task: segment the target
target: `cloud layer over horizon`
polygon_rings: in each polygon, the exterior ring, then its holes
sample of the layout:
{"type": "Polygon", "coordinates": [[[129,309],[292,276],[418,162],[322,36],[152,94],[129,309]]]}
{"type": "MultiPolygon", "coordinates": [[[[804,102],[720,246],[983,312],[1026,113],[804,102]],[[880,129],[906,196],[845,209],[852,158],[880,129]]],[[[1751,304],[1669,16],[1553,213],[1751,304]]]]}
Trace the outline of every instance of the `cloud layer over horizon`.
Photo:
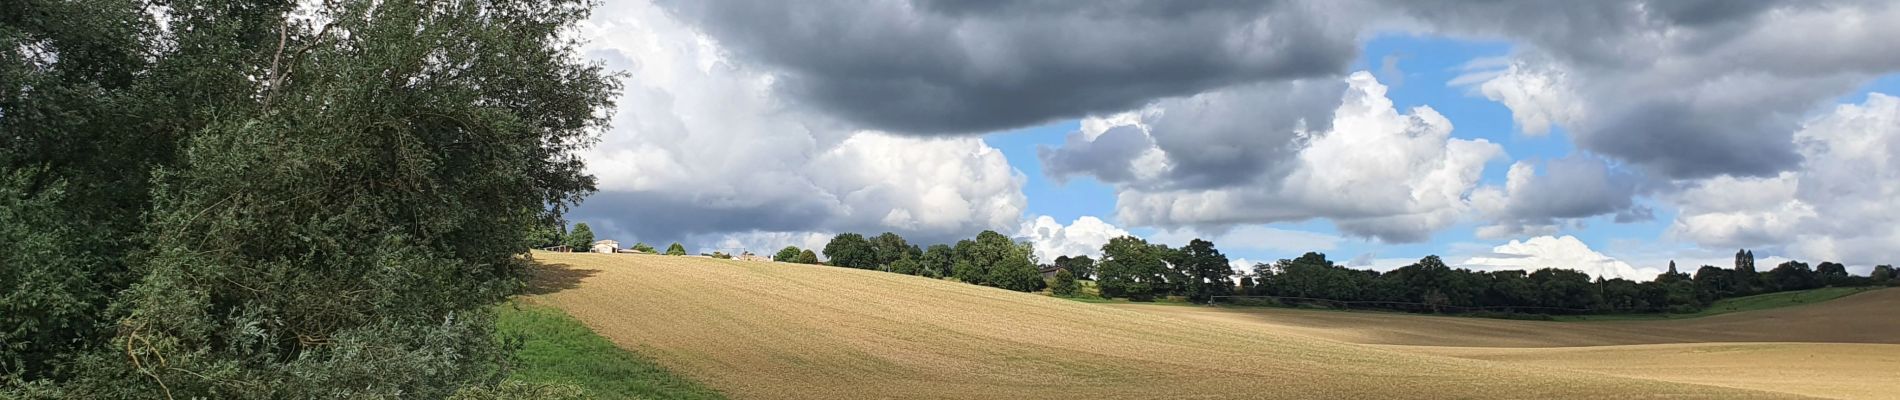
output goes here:
{"type": "Polygon", "coordinates": [[[802,2],[662,1],[607,2],[579,32],[587,56],[627,74],[612,128],[585,156],[601,188],[570,216],[606,234],[649,242],[684,241],[701,248],[812,246],[835,232],[899,232],[917,243],[949,242],[988,229],[1035,241],[1043,257],[1087,250],[1114,234],[1229,236],[1236,246],[1258,237],[1314,245],[1366,240],[1376,245],[1434,243],[1448,231],[1493,242],[1562,237],[1596,224],[1661,224],[1657,237],[1707,248],[1758,247],[1797,258],[1885,264],[1900,259],[1899,221],[1900,107],[1887,95],[1839,106],[1841,98],[1899,71],[1900,4],[1875,1],[1642,1],[1489,3],[1373,0],[1210,3],[1122,0],[1095,2],[987,1],[802,2]],[[1428,104],[1398,107],[1381,80],[1404,79],[1393,57],[1363,63],[1366,41],[1383,34],[1509,43],[1507,54],[1469,59],[1443,87],[1503,106],[1511,135],[1558,138],[1570,146],[1563,156],[1516,158],[1514,147],[1468,133],[1471,121],[1454,120],[1428,104]],[[1114,213],[1062,221],[1034,214],[1021,162],[1040,162],[1040,175],[1057,183],[1083,179],[1110,187],[1114,213]],[[1014,159],[980,135],[1065,121],[1078,126],[1059,143],[1034,148],[1033,159],[1014,159]],[[1297,232],[1266,225],[1320,221],[1337,233],[1297,232]]]}

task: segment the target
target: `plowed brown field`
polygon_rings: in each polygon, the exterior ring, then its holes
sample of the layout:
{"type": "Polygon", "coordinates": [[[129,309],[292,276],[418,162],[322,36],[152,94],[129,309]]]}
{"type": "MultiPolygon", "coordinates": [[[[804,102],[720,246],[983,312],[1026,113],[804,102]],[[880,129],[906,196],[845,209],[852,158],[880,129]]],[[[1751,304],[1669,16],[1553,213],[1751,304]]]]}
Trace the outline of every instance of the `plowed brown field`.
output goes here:
{"type": "Polygon", "coordinates": [[[1351,343],[1247,320],[1170,316],[1163,312],[1118,308],[897,274],[805,265],[649,255],[535,253],[544,266],[530,301],[558,306],[613,341],[735,398],[1079,398],[1104,399],[1211,398],[1785,398],[1796,394],[1852,396],[1863,392],[1777,391],[1719,382],[1643,377],[1612,370],[1590,371],[1561,364],[1535,366],[1516,362],[1509,354],[1438,354],[1401,347],[1351,343]]]}

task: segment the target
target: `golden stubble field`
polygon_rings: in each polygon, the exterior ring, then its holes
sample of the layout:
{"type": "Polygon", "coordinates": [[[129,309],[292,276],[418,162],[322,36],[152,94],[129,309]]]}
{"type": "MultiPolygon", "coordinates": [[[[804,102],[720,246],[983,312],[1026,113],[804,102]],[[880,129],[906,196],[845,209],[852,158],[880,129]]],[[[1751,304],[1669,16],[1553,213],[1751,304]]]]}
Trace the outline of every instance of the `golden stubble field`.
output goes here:
{"type": "Polygon", "coordinates": [[[1900,398],[1900,289],[1886,289],[1859,293],[1821,304],[1736,313],[1681,320],[1574,322],[1518,321],[1367,312],[1337,312],[1258,308],[1222,308],[1119,304],[1110,306],[1159,316],[1246,327],[1259,331],[1285,332],[1403,351],[1617,376],[1779,392],[1829,398],[1900,398]]]}
{"type": "MultiPolygon", "coordinates": [[[[1134,399],[1175,398],[1788,398],[1828,393],[1779,391],[1584,369],[1557,362],[1518,362],[1517,354],[1420,351],[1406,346],[1360,344],[1263,323],[1249,317],[1219,318],[1168,315],[1169,311],[1110,307],[911,276],[816,266],[656,255],[535,253],[545,267],[530,301],[558,306],[619,345],[656,359],[663,365],[736,398],[1081,398],[1134,399]]],[[[1590,355],[1564,358],[1573,363],[1590,363],[1590,355]]]]}

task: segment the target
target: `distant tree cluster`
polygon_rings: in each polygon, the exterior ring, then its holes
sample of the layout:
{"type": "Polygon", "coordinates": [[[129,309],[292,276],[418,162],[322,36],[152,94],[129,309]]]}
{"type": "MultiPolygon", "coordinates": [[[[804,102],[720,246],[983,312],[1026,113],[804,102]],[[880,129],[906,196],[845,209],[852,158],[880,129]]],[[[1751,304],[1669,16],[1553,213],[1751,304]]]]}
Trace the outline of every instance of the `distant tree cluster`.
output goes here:
{"type": "Polygon", "coordinates": [[[1019,291],[1035,291],[1046,287],[1047,283],[1041,277],[1029,244],[1016,242],[995,231],[984,231],[972,239],[961,240],[953,246],[944,244],[935,244],[926,248],[912,244],[896,233],[886,232],[868,239],[858,233],[840,233],[824,246],[823,252],[833,266],[861,269],[867,269],[938,278],[948,277],[967,283],[990,286],[1019,291]]]}
{"type": "Polygon", "coordinates": [[[1416,263],[1387,272],[1352,269],[1336,265],[1321,253],[1309,253],[1297,258],[1256,265],[1253,275],[1240,282],[1244,293],[1250,295],[1321,299],[1345,302],[1364,302],[1354,306],[1419,311],[1441,311],[1448,308],[1503,310],[1510,312],[1549,313],[1603,313],[1694,312],[1721,298],[1832,286],[1863,286],[1892,282],[1892,267],[1877,267],[1872,277],[1851,276],[1841,264],[1828,262],[1816,270],[1796,261],[1788,261],[1765,273],[1757,273],[1752,252],[1742,251],[1737,254],[1734,270],[1704,265],[1693,276],[1679,271],[1673,262],[1655,280],[1640,282],[1619,278],[1609,279],[1595,278],[1576,270],[1549,268],[1535,270],[1475,271],[1447,266],[1436,256],[1427,256],[1416,263]]]}
{"type": "Polygon", "coordinates": [[[1094,268],[1102,298],[1125,297],[1139,302],[1172,295],[1186,296],[1191,302],[1206,303],[1216,296],[1231,295],[1234,291],[1233,273],[1229,260],[1208,241],[1195,239],[1182,249],[1174,249],[1162,244],[1152,244],[1130,235],[1112,239],[1102,247],[1102,259],[1094,268]]]}
{"type": "MultiPolygon", "coordinates": [[[[1279,302],[1307,301],[1342,306],[1424,312],[1480,311],[1519,314],[1695,312],[1722,298],[1833,286],[1862,286],[1900,283],[1892,266],[1877,266],[1870,276],[1851,276],[1843,264],[1828,262],[1813,268],[1802,262],[1788,261],[1764,273],[1755,271],[1753,252],[1738,251],[1734,270],[1705,266],[1691,274],[1680,271],[1673,262],[1654,281],[1594,278],[1578,270],[1551,268],[1533,270],[1476,271],[1448,266],[1437,256],[1426,256],[1415,263],[1390,271],[1360,270],[1338,265],[1319,252],[1257,265],[1248,273],[1237,273],[1213,242],[1195,238],[1179,249],[1129,236],[1113,238],[1101,247],[1100,261],[1088,256],[1059,256],[1048,265],[1038,266],[1030,246],[989,230],[973,238],[921,247],[890,231],[870,238],[856,233],[840,233],[823,247],[830,265],[940,278],[1019,291],[1048,290],[1059,297],[1081,295],[1081,281],[1093,278],[1099,297],[1147,301],[1173,296],[1200,304],[1235,295],[1270,297],[1279,302]],[[1041,271],[1055,271],[1045,281],[1041,271]]],[[[775,261],[817,263],[810,251],[788,246],[774,256],[775,261]]]]}
{"type": "Polygon", "coordinates": [[[816,253],[808,249],[801,249],[795,246],[786,246],[773,256],[773,261],[790,263],[811,264],[815,265],[820,263],[816,253]]]}

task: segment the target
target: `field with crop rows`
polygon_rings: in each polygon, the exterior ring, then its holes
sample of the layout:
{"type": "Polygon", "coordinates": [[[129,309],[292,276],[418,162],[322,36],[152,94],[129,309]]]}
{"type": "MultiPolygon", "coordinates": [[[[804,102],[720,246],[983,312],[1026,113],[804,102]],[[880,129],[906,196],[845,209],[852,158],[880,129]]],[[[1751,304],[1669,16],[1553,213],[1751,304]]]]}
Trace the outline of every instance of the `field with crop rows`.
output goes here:
{"type": "MultiPolygon", "coordinates": [[[[1620,371],[1578,367],[1613,353],[1574,355],[1524,362],[1501,348],[1474,348],[1468,343],[1453,343],[1426,351],[1400,341],[1332,336],[1342,329],[1279,323],[1251,312],[1188,307],[1152,307],[1093,304],[912,276],[819,266],[655,255],[535,253],[544,268],[528,301],[558,307],[621,347],[652,358],[665,367],[734,398],[1554,398],[1782,398],[1831,394],[1823,391],[1774,390],[1695,379],[1667,379],[1620,371]]],[[[1869,363],[1889,366],[1895,359],[1875,357],[1869,363]]],[[[1850,397],[1867,392],[1849,390],[1832,395],[1850,397]]],[[[1381,314],[1377,318],[1435,318],[1381,314]]]]}

